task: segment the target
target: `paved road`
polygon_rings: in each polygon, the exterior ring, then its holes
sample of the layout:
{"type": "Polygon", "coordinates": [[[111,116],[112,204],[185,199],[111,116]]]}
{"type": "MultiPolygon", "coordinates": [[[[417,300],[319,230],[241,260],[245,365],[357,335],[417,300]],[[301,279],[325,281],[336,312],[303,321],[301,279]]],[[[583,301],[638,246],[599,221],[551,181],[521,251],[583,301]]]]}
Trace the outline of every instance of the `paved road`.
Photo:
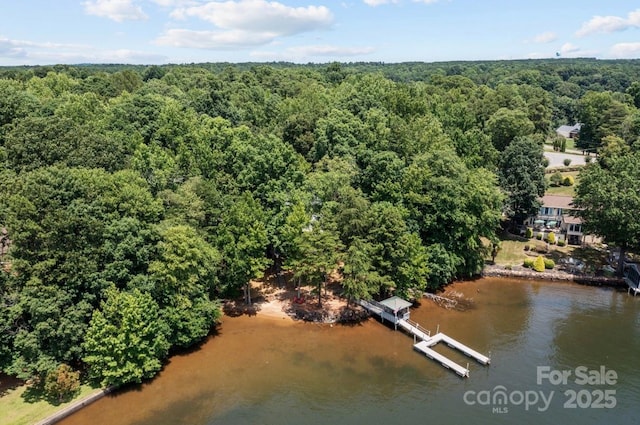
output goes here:
{"type": "MultiPolygon", "coordinates": [[[[581,155],[568,153],[554,152],[548,152],[544,152],[545,157],[549,159],[549,164],[548,168],[560,167],[564,167],[564,159],[568,158],[571,159],[571,166],[578,165],[585,165],[586,163],[585,158],[587,157],[581,155]]],[[[594,159],[592,156],[592,160],[594,159]]]]}

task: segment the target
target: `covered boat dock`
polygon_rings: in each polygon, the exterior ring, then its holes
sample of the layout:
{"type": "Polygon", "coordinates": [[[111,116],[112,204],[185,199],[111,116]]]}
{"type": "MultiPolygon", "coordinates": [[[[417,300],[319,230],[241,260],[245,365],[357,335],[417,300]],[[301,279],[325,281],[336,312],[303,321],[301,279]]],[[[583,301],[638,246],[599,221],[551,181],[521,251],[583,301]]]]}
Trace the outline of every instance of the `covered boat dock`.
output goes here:
{"type": "Polygon", "coordinates": [[[425,329],[410,319],[410,309],[412,303],[396,296],[383,300],[384,301],[364,300],[359,300],[359,304],[372,313],[378,315],[383,323],[385,320],[394,324],[395,331],[399,327],[414,337],[414,349],[424,354],[428,357],[439,362],[443,366],[454,371],[462,377],[468,377],[469,373],[468,364],[466,368],[456,363],[445,356],[433,350],[432,347],[442,341],[449,346],[460,351],[484,365],[490,364],[490,358],[472,349],[458,341],[440,332],[432,336],[429,330],[425,329]]]}

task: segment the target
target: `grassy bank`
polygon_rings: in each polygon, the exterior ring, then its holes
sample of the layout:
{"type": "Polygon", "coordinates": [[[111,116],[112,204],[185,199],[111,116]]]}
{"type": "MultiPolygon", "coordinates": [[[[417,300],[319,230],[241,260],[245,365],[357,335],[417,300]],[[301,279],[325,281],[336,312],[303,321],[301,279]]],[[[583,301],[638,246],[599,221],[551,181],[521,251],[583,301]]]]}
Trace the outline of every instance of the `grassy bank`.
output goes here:
{"type": "MultiPolygon", "coordinates": [[[[501,248],[495,259],[495,265],[512,266],[521,265],[527,256],[524,248],[527,244],[531,249],[530,252],[535,252],[536,248],[545,248],[548,246],[545,242],[534,239],[528,240],[521,238],[518,239],[512,238],[501,240],[501,248]]],[[[549,258],[554,257],[558,258],[572,256],[575,249],[573,246],[566,246],[562,247],[555,245],[550,245],[548,253],[546,254],[549,258]]]]}
{"type": "Polygon", "coordinates": [[[7,425],[31,425],[51,415],[57,411],[90,394],[99,390],[88,385],[83,384],[74,398],[63,403],[57,404],[52,404],[26,385],[20,385],[3,390],[0,394],[0,424],[7,425]]]}
{"type": "Polygon", "coordinates": [[[607,252],[597,248],[588,246],[584,247],[567,245],[562,247],[557,245],[549,245],[543,241],[535,239],[528,239],[505,234],[501,238],[501,247],[495,259],[495,264],[502,266],[521,266],[529,251],[531,257],[536,255],[532,254],[539,249],[547,248],[547,252],[539,255],[552,259],[558,264],[564,259],[571,257],[583,262],[588,266],[586,271],[593,270],[597,270],[607,263],[607,252]],[[527,244],[531,250],[524,251],[527,244]]]}

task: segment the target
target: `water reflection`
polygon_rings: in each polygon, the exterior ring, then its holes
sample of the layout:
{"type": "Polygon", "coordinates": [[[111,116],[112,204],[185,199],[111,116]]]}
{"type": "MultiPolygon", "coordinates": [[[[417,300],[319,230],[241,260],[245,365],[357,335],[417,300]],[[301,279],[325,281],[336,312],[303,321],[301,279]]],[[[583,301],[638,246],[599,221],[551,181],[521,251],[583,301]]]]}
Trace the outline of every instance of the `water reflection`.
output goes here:
{"type": "Polygon", "coordinates": [[[462,364],[470,361],[471,377],[465,380],[412,350],[412,339],[372,320],[356,327],[322,326],[253,317],[226,318],[219,336],[212,338],[197,351],[173,358],[157,379],[136,389],[105,398],[64,421],[62,425],[83,424],[242,424],[253,423],[276,424],[460,423],[562,423],[579,420],[581,424],[616,423],[638,423],[636,401],[640,395],[640,376],[634,363],[640,350],[639,325],[640,300],[615,291],[563,283],[484,279],[455,285],[453,289],[474,300],[474,308],[465,312],[445,310],[427,301],[412,313],[412,318],[434,332],[437,328],[481,352],[491,352],[492,366],[484,367],[445,347],[436,348],[462,364]],[[597,367],[602,364],[617,371],[622,376],[616,388],[618,404],[615,410],[563,409],[561,389],[536,384],[536,367],[542,365],[572,368],[582,365],[597,367]],[[526,411],[520,406],[512,406],[508,414],[496,414],[487,406],[468,406],[463,401],[464,392],[493,389],[499,384],[513,390],[559,391],[549,412],[526,411]]]}

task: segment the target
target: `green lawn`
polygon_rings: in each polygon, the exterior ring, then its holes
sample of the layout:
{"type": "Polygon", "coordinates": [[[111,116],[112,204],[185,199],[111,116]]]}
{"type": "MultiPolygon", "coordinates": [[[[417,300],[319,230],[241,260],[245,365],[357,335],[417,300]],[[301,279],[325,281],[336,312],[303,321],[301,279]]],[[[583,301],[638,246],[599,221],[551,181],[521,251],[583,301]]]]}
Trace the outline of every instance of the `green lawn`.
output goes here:
{"type": "Polygon", "coordinates": [[[574,197],[575,195],[575,187],[573,186],[564,186],[554,187],[548,186],[547,190],[545,192],[546,195],[550,195],[569,196],[574,197]]]}
{"type": "Polygon", "coordinates": [[[566,149],[575,149],[575,139],[566,138],[566,149]]]}
{"type": "MultiPolygon", "coordinates": [[[[575,141],[574,139],[566,138],[566,145],[565,149],[567,150],[576,149],[575,145],[575,141]]],[[[546,145],[552,149],[553,144],[552,140],[548,140],[546,141],[545,142],[545,146],[546,145]]]]}
{"type": "Polygon", "coordinates": [[[533,239],[529,241],[525,239],[520,240],[501,240],[501,248],[496,257],[494,262],[498,265],[507,266],[513,266],[522,265],[525,258],[527,258],[524,249],[525,244],[531,247],[540,246],[546,246],[546,243],[533,239]]]}
{"type": "Polygon", "coordinates": [[[552,195],[575,196],[575,187],[578,183],[578,179],[579,171],[574,171],[572,172],[561,172],[563,178],[567,176],[573,176],[575,180],[575,184],[572,186],[562,186],[554,187],[549,185],[551,174],[547,174],[545,177],[547,184],[547,189],[545,194],[552,195]]]}
{"type": "MultiPolygon", "coordinates": [[[[595,247],[566,246],[562,247],[555,245],[550,245],[548,253],[543,256],[553,259],[557,264],[564,259],[570,257],[583,261],[587,266],[587,270],[597,270],[607,263],[607,252],[595,247]]],[[[528,240],[524,238],[519,238],[512,235],[502,235],[501,240],[501,248],[495,259],[495,264],[503,266],[517,266],[522,264],[527,255],[524,249],[525,245],[529,245],[531,251],[535,251],[535,247],[545,247],[548,245],[543,241],[532,239],[528,240]]]]}
{"type": "Polygon", "coordinates": [[[27,385],[23,385],[6,390],[0,394],[0,424],[7,425],[26,425],[33,424],[45,418],[75,401],[99,390],[86,384],[81,386],[75,398],[65,403],[54,405],[43,399],[35,396],[35,400],[31,400],[27,385]]]}

